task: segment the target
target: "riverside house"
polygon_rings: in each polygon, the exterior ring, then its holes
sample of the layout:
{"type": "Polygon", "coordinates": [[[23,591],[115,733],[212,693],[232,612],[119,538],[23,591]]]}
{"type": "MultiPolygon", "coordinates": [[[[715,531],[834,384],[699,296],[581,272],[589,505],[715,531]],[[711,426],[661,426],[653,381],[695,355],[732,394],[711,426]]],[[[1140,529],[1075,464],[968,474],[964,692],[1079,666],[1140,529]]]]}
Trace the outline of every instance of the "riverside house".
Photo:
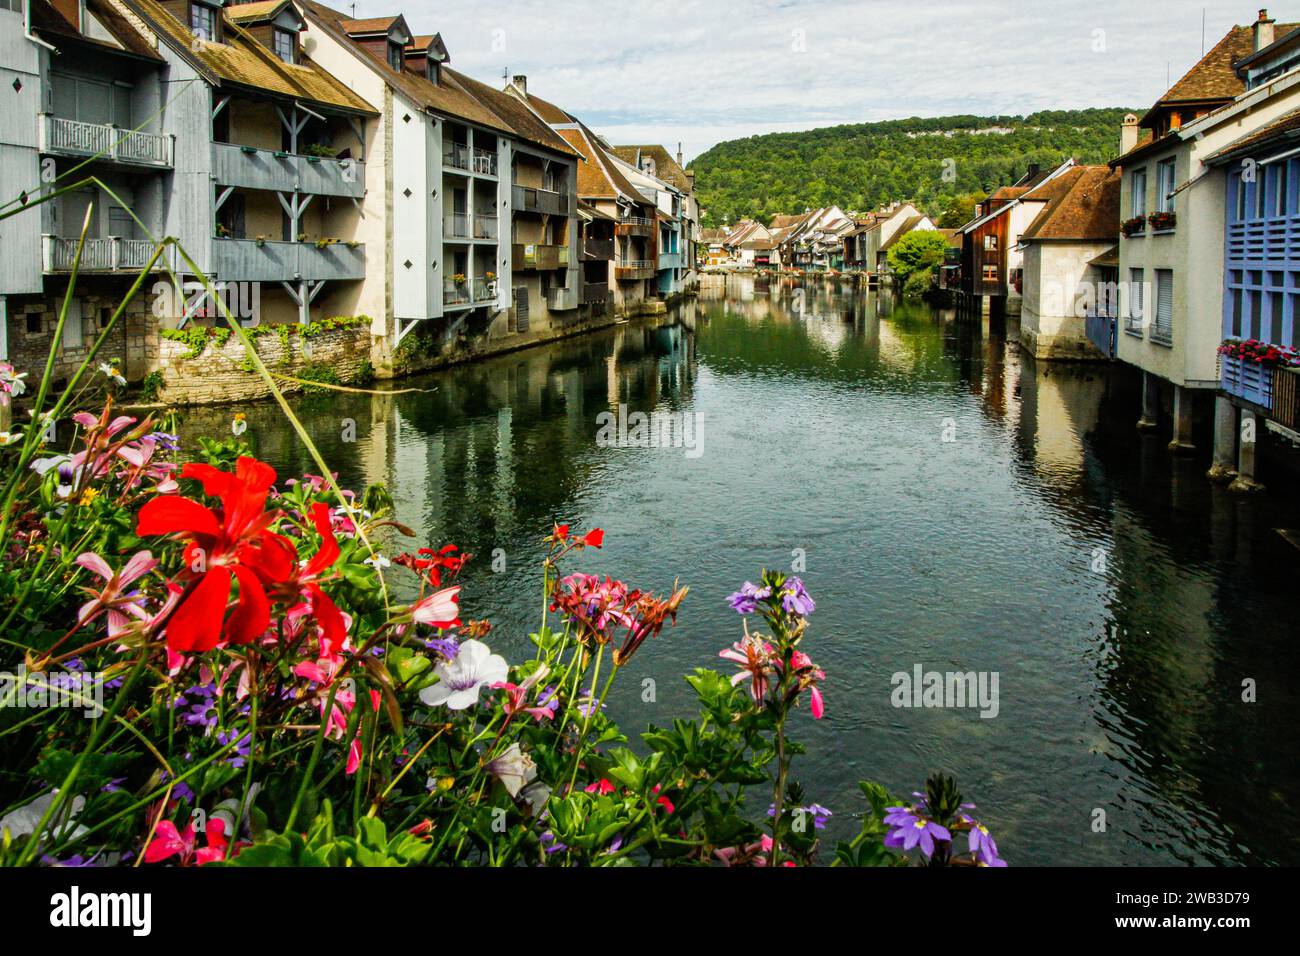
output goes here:
{"type": "Polygon", "coordinates": [[[619,159],[656,180],[656,192],[661,213],[659,266],[660,270],[660,291],[678,294],[696,285],[698,278],[696,271],[697,247],[700,240],[699,209],[694,186],[695,174],[684,168],[680,145],[674,158],[663,145],[649,144],[630,146],[616,146],[611,150],[619,159]]]}
{"type": "MultiPolygon", "coordinates": [[[[1263,10],[1252,27],[1235,26],[1139,120],[1129,116],[1123,128],[1122,154],[1110,164],[1123,174],[1121,198],[1122,233],[1119,244],[1121,333],[1117,336],[1117,357],[1143,371],[1144,386],[1139,428],[1156,429],[1166,408],[1172,417],[1171,452],[1192,449],[1194,418],[1206,411],[1221,383],[1217,348],[1223,336],[1225,308],[1239,305],[1252,326],[1288,315],[1295,308],[1284,286],[1285,262],[1257,258],[1263,250],[1241,245],[1248,233],[1254,246],[1266,241],[1263,230],[1288,230],[1296,187],[1287,178],[1290,165],[1273,162],[1263,168],[1263,183],[1231,177],[1221,160],[1227,148],[1260,131],[1300,106],[1300,71],[1292,68],[1297,24],[1277,26],[1263,10]],[[1225,265],[1225,235],[1236,240],[1225,265]]],[[[1230,403],[1220,403],[1215,417],[1220,449],[1232,444],[1236,414],[1230,403]]],[[[1247,480],[1253,470],[1253,444],[1241,471],[1247,480]]]]}

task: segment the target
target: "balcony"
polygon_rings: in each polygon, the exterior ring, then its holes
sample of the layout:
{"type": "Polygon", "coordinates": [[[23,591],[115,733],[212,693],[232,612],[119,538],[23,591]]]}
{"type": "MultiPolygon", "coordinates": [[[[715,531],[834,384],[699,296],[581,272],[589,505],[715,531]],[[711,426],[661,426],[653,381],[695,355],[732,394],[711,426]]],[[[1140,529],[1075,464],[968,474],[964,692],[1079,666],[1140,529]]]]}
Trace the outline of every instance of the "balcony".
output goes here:
{"type": "Polygon", "coordinates": [[[521,244],[517,243],[512,245],[512,256],[513,266],[516,271],[539,270],[543,271],[567,267],[571,260],[568,245],[546,244],[521,244]]]}
{"type": "Polygon", "coordinates": [[[496,298],[496,282],[479,276],[472,279],[466,278],[459,279],[451,278],[445,280],[443,302],[445,307],[471,307],[493,303],[496,298]]]}
{"type": "Polygon", "coordinates": [[[283,192],[297,191],[309,194],[361,198],[365,195],[365,164],[355,160],[299,155],[247,146],[213,143],[212,148],[213,178],[218,185],[283,192]]]}
{"type": "Polygon", "coordinates": [[[682,256],[677,252],[662,253],[658,256],[657,265],[659,271],[680,268],[682,265],[682,256]]]}
{"type": "Polygon", "coordinates": [[[1116,355],[1116,341],[1118,321],[1115,315],[1106,313],[1094,313],[1088,314],[1085,318],[1085,332],[1088,339],[1099,351],[1109,359],[1114,359],[1116,355]]]}
{"type": "Polygon", "coordinates": [[[1300,431],[1300,369],[1290,368],[1279,368],[1274,370],[1273,381],[1273,418],[1280,424],[1294,431],[1300,431]]]}
{"type": "MultiPolygon", "coordinates": [[[[157,246],[152,240],[125,239],[117,237],[86,238],[78,268],[80,273],[137,273],[147,265],[157,246]]],[[[42,253],[43,271],[48,274],[71,272],[80,239],[47,235],[42,236],[42,253]]],[[[170,249],[155,264],[154,271],[164,271],[169,260],[170,249]]]]}
{"type": "Polygon", "coordinates": [[[459,143],[444,144],[443,159],[444,167],[460,170],[478,175],[496,177],[498,173],[498,158],[495,152],[459,143]]]}
{"type": "Polygon", "coordinates": [[[628,217],[618,220],[617,227],[617,236],[630,236],[652,238],[655,232],[655,222],[651,219],[640,217],[628,217]]]}
{"type": "Polygon", "coordinates": [[[648,260],[624,260],[616,264],[616,277],[618,281],[631,281],[655,278],[656,274],[655,262],[648,260]]]}
{"type": "Polygon", "coordinates": [[[174,138],[169,135],[126,130],[111,124],[94,124],[43,113],[39,129],[39,147],[41,153],[79,157],[96,157],[121,164],[166,169],[172,168],[174,160],[174,138]]]}
{"type": "Polygon", "coordinates": [[[515,185],[512,189],[512,203],[515,210],[553,215],[570,215],[570,198],[568,194],[550,190],[515,185]]]}
{"type": "Polygon", "coordinates": [[[576,286],[572,288],[566,287],[555,287],[548,290],[546,296],[548,309],[552,311],[566,311],[576,309],[579,304],[579,291],[576,286]]]}
{"type": "Polygon", "coordinates": [[[444,219],[444,238],[452,239],[497,241],[498,235],[498,216],[491,214],[450,213],[444,219]]]}
{"type": "Polygon", "coordinates": [[[319,246],[309,242],[290,242],[249,239],[218,239],[213,239],[212,272],[223,280],[255,281],[328,280],[357,280],[365,277],[364,244],[329,243],[319,246]]]}
{"type": "Polygon", "coordinates": [[[611,293],[607,283],[583,283],[581,290],[581,303],[586,304],[594,304],[607,303],[610,299],[611,293]]]}
{"type": "Polygon", "coordinates": [[[1227,355],[1220,355],[1220,380],[1223,391],[1268,410],[1273,409],[1273,368],[1259,363],[1227,355]]]}
{"type": "Polygon", "coordinates": [[[585,238],[582,244],[582,259],[590,261],[612,261],[616,255],[616,247],[614,239],[607,239],[585,238]]]}

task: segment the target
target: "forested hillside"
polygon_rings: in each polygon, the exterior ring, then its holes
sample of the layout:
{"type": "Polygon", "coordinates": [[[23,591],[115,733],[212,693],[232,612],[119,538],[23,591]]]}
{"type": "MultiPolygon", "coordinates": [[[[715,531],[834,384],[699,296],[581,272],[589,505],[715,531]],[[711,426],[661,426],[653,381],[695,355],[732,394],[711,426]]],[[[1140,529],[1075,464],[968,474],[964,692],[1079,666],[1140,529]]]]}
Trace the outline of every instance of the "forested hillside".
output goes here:
{"type": "Polygon", "coordinates": [[[848,211],[864,212],[893,199],[912,199],[932,215],[958,218],[974,199],[1021,176],[1030,164],[1053,165],[1070,156],[1083,163],[1102,163],[1116,156],[1122,118],[1128,110],[1115,108],[1041,112],[1024,117],[966,115],[839,126],[794,133],[776,133],[723,142],[704,153],[691,164],[697,175],[697,190],[708,227],[750,216],[767,221],[775,214],[834,204],[848,211]]]}

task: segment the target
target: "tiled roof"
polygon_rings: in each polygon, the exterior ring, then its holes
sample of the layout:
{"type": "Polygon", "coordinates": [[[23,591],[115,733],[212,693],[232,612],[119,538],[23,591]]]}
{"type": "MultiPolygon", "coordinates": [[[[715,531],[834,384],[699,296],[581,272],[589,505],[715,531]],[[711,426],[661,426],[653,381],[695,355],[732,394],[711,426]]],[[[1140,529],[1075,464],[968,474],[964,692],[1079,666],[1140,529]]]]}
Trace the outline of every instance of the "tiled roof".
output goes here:
{"type": "Polygon", "coordinates": [[[258,2],[238,4],[226,8],[225,17],[240,23],[256,22],[273,17],[281,8],[290,3],[290,0],[262,0],[258,2]]]}
{"type": "Polygon", "coordinates": [[[151,45],[127,20],[118,10],[103,0],[87,0],[86,8],[107,30],[117,43],[92,38],[80,32],[47,0],[30,0],[32,25],[34,30],[56,46],[61,42],[71,41],[109,50],[121,50],[162,63],[162,59],[151,45]]]}
{"type": "Polygon", "coordinates": [[[387,32],[400,17],[396,16],[358,19],[345,18],[340,15],[339,24],[340,28],[349,34],[359,34],[387,32]]]}
{"type": "Polygon", "coordinates": [[[569,156],[577,155],[572,147],[516,97],[495,89],[472,78],[445,67],[442,72],[444,78],[450,78],[495,114],[520,137],[533,143],[569,156]]]}
{"type": "Polygon", "coordinates": [[[797,226],[801,224],[813,214],[810,211],[802,214],[782,215],[777,215],[772,218],[771,228],[788,228],[797,226]]]}
{"type": "Polygon", "coordinates": [[[594,134],[584,124],[577,123],[555,132],[582,158],[577,171],[577,189],[580,198],[613,200],[623,198],[642,204],[647,204],[645,200],[618,170],[615,164],[606,157],[594,134]]]}
{"type": "Polygon", "coordinates": [[[1090,260],[1089,264],[1101,268],[1118,268],[1120,264],[1120,257],[1119,246],[1115,245],[1104,253],[1090,260]]]}
{"type": "Polygon", "coordinates": [[[1085,166],[1070,170],[1026,196],[1025,201],[1046,200],[1046,206],[1020,238],[1024,241],[1108,241],[1117,239],[1120,227],[1120,174],[1106,166],[1085,166]]]}
{"type": "Polygon", "coordinates": [[[689,192],[691,188],[687,175],[682,168],[662,145],[615,146],[612,150],[619,158],[632,165],[640,168],[641,157],[648,156],[654,161],[655,166],[654,177],[669,183],[684,192],[689,192]]]}
{"type": "Polygon", "coordinates": [[[528,92],[526,98],[528,103],[538,115],[548,123],[554,125],[568,125],[576,122],[574,117],[554,104],[528,92]]]}
{"type": "Polygon", "coordinates": [[[121,0],[180,55],[186,58],[212,81],[222,86],[235,85],[302,100],[321,106],[339,108],[356,112],[374,113],[372,106],[305,55],[295,64],[284,63],[262,44],[251,38],[243,27],[227,19],[223,43],[195,42],[188,28],[155,0],[121,0]]]}

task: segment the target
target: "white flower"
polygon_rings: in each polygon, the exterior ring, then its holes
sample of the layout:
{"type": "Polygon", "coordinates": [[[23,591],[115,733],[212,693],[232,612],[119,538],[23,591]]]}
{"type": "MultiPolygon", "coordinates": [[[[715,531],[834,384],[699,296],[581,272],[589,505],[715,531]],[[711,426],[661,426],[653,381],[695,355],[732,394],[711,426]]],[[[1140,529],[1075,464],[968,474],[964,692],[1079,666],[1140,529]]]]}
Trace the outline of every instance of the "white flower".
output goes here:
{"type": "Polygon", "coordinates": [[[0,431],[0,447],[4,447],[18,442],[22,440],[21,434],[16,432],[0,431]]]}
{"type": "Polygon", "coordinates": [[[107,363],[100,363],[99,367],[99,371],[107,377],[111,379],[119,386],[125,386],[126,382],[125,378],[118,372],[117,368],[107,363]]]}
{"type": "Polygon", "coordinates": [[[363,563],[370,565],[378,569],[387,568],[391,566],[391,561],[381,554],[377,553],[364,559],[363,563]]]}
{"type": "Polygon", "coordinates": [[[532,758],[522,752],[517,741],[498,757],[488,763],[486,768],[489,773],[498,778],[513,799],[524,786],[536,778],[536,765],[532,758]]]}
{"type": "MultiPolygon", "coordinates": [[[[53,790],[0,818],[0,837],[7,830],[11,838],[16,839],[33,833],[54,800],[58,790],[53,790]]],[[[75,796],[70,804],[65,802],[41,839],[42,845],[54,835],[74,839],[89,831],[85,826],[77,826],[69,832],[72,821],[84,807],[86,801],[84,796],[75,796]]]]}
{"type": "Polygon", "coordinates": [[[504,658],[491,653],[487,645],[475,639],[470,639],[461,644],[454,660],[437,665],[434,672],[440,681],[420,691],[420,699],[428,706],[445,705],[453,710],[465,709],[477,703],[480,689],[484,684],[504,682],[508,679],[508,667],[504,658]]]}

